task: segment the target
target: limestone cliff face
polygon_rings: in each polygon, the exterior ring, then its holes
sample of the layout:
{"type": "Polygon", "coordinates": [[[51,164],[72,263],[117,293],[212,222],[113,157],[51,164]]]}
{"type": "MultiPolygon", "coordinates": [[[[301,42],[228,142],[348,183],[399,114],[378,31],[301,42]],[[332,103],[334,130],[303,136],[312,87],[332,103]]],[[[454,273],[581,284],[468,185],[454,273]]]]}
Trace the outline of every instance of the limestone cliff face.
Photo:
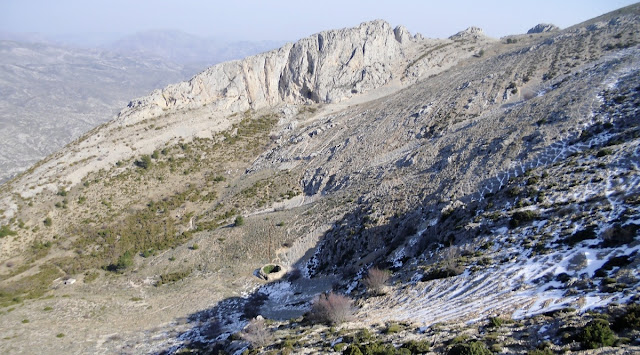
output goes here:
{"type": "Polygon", "coordinates": [[[389,82],[407,62],[407,49],[419,41],[421,37],[412,37],[404,27],[393,28],[385,21],[378,20],[362,23],[359,27],[321,32],[276,50],[249,57],[243,60],[228,62],[213,66],[189,80],[153,92],[148,96],[130,102],[128,106],[117,117],[122,124],[130,124],[142,119],[159,116],[165,111],[187,109],[210,105],[216,110],[225,111],[229,113],[272,106],[281,103],[328,102],[338,102],[355,94],[377,88],[389,82]]]}

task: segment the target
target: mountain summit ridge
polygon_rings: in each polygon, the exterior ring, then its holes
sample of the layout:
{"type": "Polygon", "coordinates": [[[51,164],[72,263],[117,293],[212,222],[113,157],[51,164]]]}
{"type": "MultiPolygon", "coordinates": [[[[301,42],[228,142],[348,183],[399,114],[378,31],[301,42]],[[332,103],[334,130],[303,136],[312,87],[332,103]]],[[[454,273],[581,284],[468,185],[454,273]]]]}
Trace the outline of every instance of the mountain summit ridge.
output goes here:
{"type": "Polygon", "coordinates": [[[129,124],[132,120],[154,116],[168,109],[185,109],[212,104],[231,113],[244,111],[248,109],[259,109],[282,103],[324,103],[339,102],[358,93],[377,88],[387,83],[394,75],[399,65],[407,60],[406,48],[419,40],[421,36],[413,37],[402,27],[391,28],[389,24],[381,19],[362,23],[359,27],[325,31],[286,45],[281,48],[235,61],[214,65],[186,82],[170,85],[164,89],[155,91],[148,96],[133,101],[117,116],[129,124]]]}

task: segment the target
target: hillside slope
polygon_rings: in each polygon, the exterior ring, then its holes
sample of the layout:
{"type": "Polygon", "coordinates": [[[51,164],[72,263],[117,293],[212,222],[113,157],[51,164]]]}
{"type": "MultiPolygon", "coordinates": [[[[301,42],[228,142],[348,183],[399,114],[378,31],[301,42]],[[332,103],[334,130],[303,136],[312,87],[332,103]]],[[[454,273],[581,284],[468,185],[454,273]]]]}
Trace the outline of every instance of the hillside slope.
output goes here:
{"type": "Polygon", "coordinates": [[[97,128],[1,188],[2,213],[0,323],[9,333],[0,347],[10,353],[42,347],[52,352],[96,353],[242,352],[251,345],[237,335],[253,316],[269,317],[266,345],[253,342],[254,351],[317,353],[381,350],[409,353],[454,351],[472,340],[497,352],[525,354],[537,348],[541,351],[579,350],[587,344],[582,330],[596,318],[609,317],[621,353],[638,351],[634,303],[638,303],[638,239],[639,211],[638,141],[640,7],[632,6],[568,29],[492,39],[473,27],[444,40],[425,39],[376,20],[355,28],[323,32],[271,52],[215,66],[189,80],[132,101],[115,120],[97,128]],[[303,315],[318,294],[332,289],[357,301],[354,318],[338,327],[319,326],[303,315]],[[368,291],[362,280],[372,266],[394,272],[381,292],[368,291]],[[283,280],[267,282],[257,277],[260,267],[273,262],[290,274],[283,280]]]}

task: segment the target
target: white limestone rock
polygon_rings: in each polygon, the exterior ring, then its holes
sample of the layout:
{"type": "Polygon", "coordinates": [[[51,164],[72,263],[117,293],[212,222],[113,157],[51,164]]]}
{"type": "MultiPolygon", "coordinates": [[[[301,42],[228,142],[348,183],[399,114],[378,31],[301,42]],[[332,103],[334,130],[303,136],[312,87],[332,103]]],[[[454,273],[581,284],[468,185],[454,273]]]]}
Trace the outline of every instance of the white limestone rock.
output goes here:
{"type": "Polygon", "coordinates": [[[357,27],[337,30],[325,31],[303,39],[293,44],[289,43],[279,49],[249,57],[239,61],[228,62],[213,66],[189,80],[153,92],[148,96],[130,102],[128,106],[117,115],[122,125],[131,124],[147,118],[160,116],[167,110],[191,109],[208,105],[214,110],[230,113],[273,106],[283,103],[302,103],[309,102],[322,103],[339,102],[354,95],[380,87],[390,81],[398,70],[407,60],[406,49],[420,39],[411,36],[404,26],[393,29],[386,21],[377,20],[363,23],[357,27]]]}

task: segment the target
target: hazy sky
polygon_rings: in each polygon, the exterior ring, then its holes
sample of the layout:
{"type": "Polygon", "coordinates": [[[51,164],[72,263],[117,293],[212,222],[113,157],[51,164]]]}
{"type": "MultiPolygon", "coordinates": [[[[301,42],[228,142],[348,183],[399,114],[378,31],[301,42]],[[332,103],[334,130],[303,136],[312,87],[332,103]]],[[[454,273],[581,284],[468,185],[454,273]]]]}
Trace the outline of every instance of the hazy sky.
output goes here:
{"type": "Polygon", "coordinates": [[[269,40],[295,40],[323,30],[355,26],[364,21],[380,18],[385,19],[393,25],[405,25],[411,33],[419,32],[428,37],[447,37],[471,25],[482,27],[489,36],[498,37],[510,34],[525,33],[528,29],[541,22],[552,23],[563,28],[635,2],[622,0],[565,0],[475,1],[449,0],[445,1],[363,0],[321,0],[317,1],[283,0],[206,1],[186,0],[179,1],[151,0],[0,0],[0,32],[34,32],[54,36],[65,35],[108,34],[121,35],[153,29],[176,29],[189,33],[205,36],[213,36],[226,39],[269,40]]]}

